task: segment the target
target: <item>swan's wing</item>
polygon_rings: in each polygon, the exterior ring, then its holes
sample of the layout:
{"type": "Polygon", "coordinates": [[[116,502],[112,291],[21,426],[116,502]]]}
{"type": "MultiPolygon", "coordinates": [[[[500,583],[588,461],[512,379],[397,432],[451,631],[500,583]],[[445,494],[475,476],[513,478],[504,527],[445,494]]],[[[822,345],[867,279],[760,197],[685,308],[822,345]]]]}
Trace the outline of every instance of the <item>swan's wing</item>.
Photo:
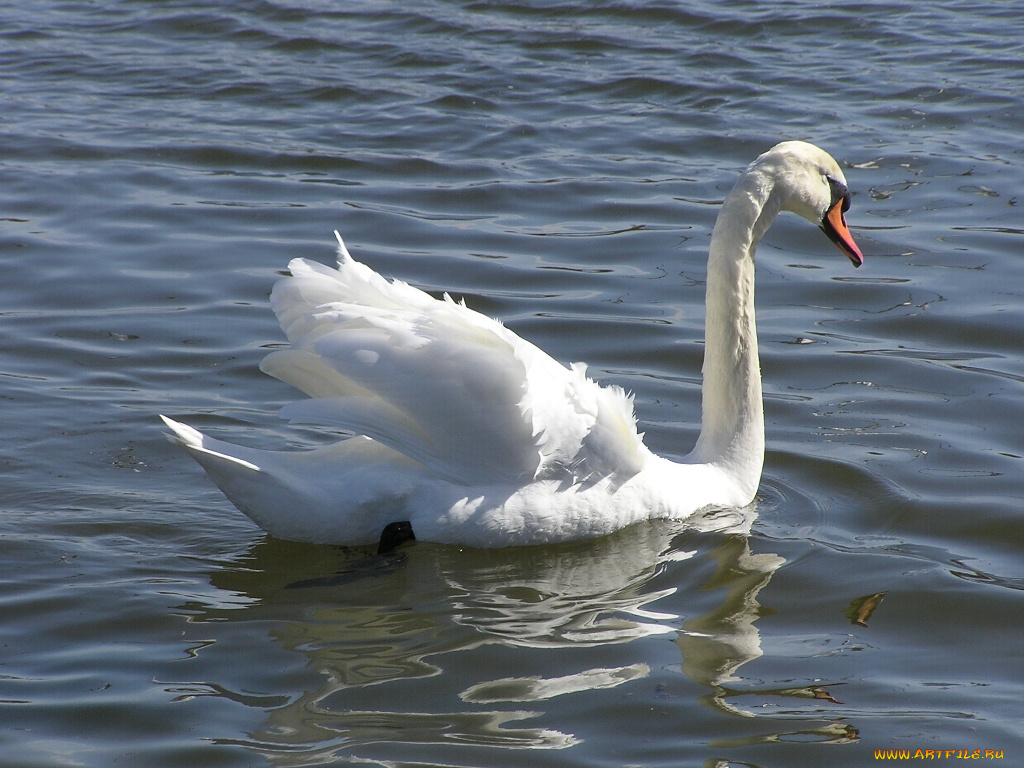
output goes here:
{"type": "Polygon", "coordinates": [[[337,426],[372,438],[416,460],[440,477],[468,484],[516,481],[547,475],[562,467],[576,472],[637,471],[642,463],[642,446],[636,433],[631,401],[620,390],[602,389],[585,377],[582,366],[569,370],[498,323],[445,296],[442,301],[399,281],[388,281],[350,256],[339,235],[338,270],[297,258],[288,265],[292,276],[277,282],[270,300],[292,348],[271,353],[260,366],[266,372],[298,388],[314,398],[284,407],[281,416],[337,426]]]}

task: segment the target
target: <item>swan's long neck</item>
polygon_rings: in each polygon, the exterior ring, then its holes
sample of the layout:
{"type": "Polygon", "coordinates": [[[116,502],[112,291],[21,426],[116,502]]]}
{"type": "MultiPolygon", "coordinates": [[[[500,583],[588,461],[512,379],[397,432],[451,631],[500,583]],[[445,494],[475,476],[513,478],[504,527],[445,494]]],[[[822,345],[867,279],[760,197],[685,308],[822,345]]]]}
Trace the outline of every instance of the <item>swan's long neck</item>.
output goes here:
{"type": "Polygon", "coordinates": [[[713,232],[707,269],[705,351],[703,373],[701,434],[690,458],[694,462],[715,464],[728,472],[752,499],[760,480],[764,453],[764,422],[754,303],[754,252],[758,242],[780,208],[772,194],[774,183],[770,176],[751,166],[723,203],[713,232]]]}

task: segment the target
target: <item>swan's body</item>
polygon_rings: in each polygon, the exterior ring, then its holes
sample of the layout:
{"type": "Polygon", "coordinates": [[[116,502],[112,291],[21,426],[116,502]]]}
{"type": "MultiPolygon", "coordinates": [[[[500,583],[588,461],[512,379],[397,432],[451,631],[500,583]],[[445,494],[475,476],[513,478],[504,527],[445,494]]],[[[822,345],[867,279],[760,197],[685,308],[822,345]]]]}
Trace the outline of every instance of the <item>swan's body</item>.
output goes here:
{"type": "Polygon", "coordinates": [[[742,507],[753,501],[760,479],[764,450],[763,412],[754,313],[754,250],[779,210],[792,210],[820,225],[858,267],[863,260],[843,220],[850,199],[840,167],[822,149],[800,142],[786,142],[765,153],[749,166],[723,204],[712,237],[708,267],[702,429],[694,450],[677,463],[651,453],[637,433],[631,398],[618,387],[603,388],[587,378],[582,364],[567,368],[499,324],[446,297],[440,301],[402,282],[389,282],[350,256],[339,236],[338,270],[296,258],[288,265],[292,275],[276,283],[270,300],[292,347],[268,355],[261,369],[303,391],[312,398],[286,406],[280,415],[339,427],[357,435],[330,446],[303,452],[270,452],[223,443],[165,417],[177,440],[196,458],[235,505],[269,533],[286,539],[339,544],[375,543],[389,522],[409,521],[417,539],[480,546],[502,546],[564,541],[602,535],[643,519],[683,518],[708,507],[742,507]]]}

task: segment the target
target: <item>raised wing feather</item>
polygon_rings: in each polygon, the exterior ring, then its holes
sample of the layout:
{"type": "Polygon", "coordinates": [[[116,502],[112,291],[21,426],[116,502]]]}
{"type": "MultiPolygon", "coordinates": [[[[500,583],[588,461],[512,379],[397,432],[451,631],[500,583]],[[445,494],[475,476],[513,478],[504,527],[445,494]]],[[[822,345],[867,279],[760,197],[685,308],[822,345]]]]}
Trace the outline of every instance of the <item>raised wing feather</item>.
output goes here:
{"type": "Polygon", "coordinates": [[[276,283],[270,301],[293,348],[270,353],[261,366],[264,371],[298,388],[314,398],[284,407],[282,417],[335,425],[372,438],[424,464],[439,477],[466,484],[517,482],[567,471],[577,476],[616,472],[631,475],[643,465],[643,449],[636,431],[631,402],[620,389],[602,389],[586,378],[582,365],[569,370],[498,323],[445,297],[442,301],[400,281],[389,281],[350,257],[339,235],[338,270],[296,258],[289,265],[292,276],[276,283]]]}

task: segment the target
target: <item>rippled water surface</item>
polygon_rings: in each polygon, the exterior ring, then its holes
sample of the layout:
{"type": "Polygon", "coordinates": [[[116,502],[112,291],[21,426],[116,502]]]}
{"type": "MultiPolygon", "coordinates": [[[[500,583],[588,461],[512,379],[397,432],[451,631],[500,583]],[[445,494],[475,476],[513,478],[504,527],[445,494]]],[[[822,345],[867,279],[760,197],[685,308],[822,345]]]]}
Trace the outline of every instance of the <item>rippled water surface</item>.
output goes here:
{"type": "Polygon", "coordinates": [[[625,2],[44,2],[0,5],[0,617],[0,765],[39,766],[865,766],[879,750],[1002,750],[1004,765],[1024,761],[1021,629],[1024,612],[1024,223],[1020,203],[1024,180],[1024,17],[1013,3],[625,2]],[[632,390],[649,446],[676,458],[691,448],[699,423],[704,261],[716,210],[741,168],[782,138],[811,139],[841,160],[855,197],[849,219],[868,262],[857,272],[812,226],[783,216],[758,250],[758,305],[768,438],[765,473],[749,534],[652,522],[594,542],[488,553],[419,543],[390,556],[271,540],[235,510],[184,453],[164,440],[156,414],[168,413],[229,441],[274,448],[314,445],[330,436],[279,421],[275,413],[297,393],[257,371],[261,358],[284,341],[266,297],[278,273],[296,255],[331,263],[335,228],[360,260],[431,291],[449,291],[565,361],[586,360],[594,377],[632,390]]]}

